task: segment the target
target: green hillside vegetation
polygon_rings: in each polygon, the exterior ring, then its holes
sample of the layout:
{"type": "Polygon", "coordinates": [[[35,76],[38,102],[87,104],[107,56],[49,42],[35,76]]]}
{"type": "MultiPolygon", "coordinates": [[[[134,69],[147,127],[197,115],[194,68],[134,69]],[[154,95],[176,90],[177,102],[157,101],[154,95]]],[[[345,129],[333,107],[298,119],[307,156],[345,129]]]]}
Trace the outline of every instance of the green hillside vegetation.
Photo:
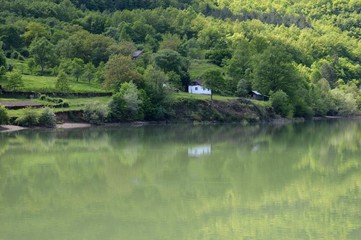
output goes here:
{"type": "Polygon", "coordinates": [[[359,112],[361,105],[360,89],[361,79],[361,18],[361,4],[357,1],[328,0],[274,1],[227,0],[181,0],[143,1],[129,0],[123,1],[35,0],[30,3],[24,0],[0,1],[0,85],[7,90],[21,90],[65,92],[98,92],[111,91],[119,95],[113,99],[113,110],[120,111],[117,121],[128,119],[162,120],[166,119],[175,98],[169,96],[176,91],[185,91],[192,80],[202,80],[205,86],[211,87],[215,94],[233,97],[246,97],[251,89],[271,97],[271,104],[276,113],[286,117],[306,117],[330,115],[352,115],[359,112]],[[142,51],[139,57],[132,56],[136,50],[142,51]],[[127,85],[123,87],[126,82],[136,86],[127,85]],[[22,78],[13,71],[22,74],[22,78]]]}

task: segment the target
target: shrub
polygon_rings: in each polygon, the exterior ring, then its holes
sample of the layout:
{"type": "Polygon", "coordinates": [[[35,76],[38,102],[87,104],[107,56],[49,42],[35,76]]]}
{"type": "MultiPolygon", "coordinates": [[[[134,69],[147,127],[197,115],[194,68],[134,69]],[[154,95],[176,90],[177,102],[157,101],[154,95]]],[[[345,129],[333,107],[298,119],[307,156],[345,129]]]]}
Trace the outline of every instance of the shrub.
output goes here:
{"type": "Polygon", "coordinates": [[[11,90],[16,90],[24,86],[24,84],[22,78],[22,74],[19,72],[16,71],[8,73],[8,81],[7,88],[11,90]]]}
{"type": "Polygon", "coordinates": [[[26,127],[30,127],[37,126],[39,122],[39,119],[38,114],[35,109],[30,108],[26,108],[22,116],[18,117],[15,122],[17,125],[26,127]]]}
{"type": "Polygon", "coordinates": [[[110,113],[110,118],[115,121],[123,121],[121,120],[130,121],[143,119],[143,111],[141,111],[142,100],[140,99],[139,92],[136,86],[132,81],[128,83],[123,83],[118,93],[114,95],[109,105],[110,113]]]}
{"type": "Polygon", "coordinates": [[[9,119],[6,108],[2,106],[0,106],[0,124],[7,124],[9,120],[9,119]]]}
{"type": "Polygon", "coordinates": [[[56,116],[52,110],[48,107],[47,107],[42,110],[42,111],[39,118],[39,126],[50,128],[54,128],[56,125],[56,116]]]}
{"type": "Polygon", "coordinates": [[[67,74],[63,71],[61,70],[58,75],[55,87],[56,90],[62,92],[68,92],[70,91],[70,87],[68,78],[67,74]]]}
{"type": "Polygon", "coordinates": [[[53,98],[45,95],[41,95],[39,98],[39,99],[44,101],[51,102],[58,104],[62,103],[65,101],[61,98],[53,98]]]}
{"type": "Polygon", "coordinates": [[[354,95],[350,93],[347,93],[341,90],[336,88],[336,89],[331,90],[331,96],[335,105],[333,110],[334,110],[339,114],[337,115],[341,115],[345,116],[354,114],[357,110],[357,103],[354,95]]]}
{"type": "Polygon", "coordinates": [[[283,117],[288,117],[288,116],[292,117],[293,113],[293,108],[289,101],[288,95],[283,91],[281,90],[276,91],[271,97],[271,103],[273,108],[275,112],[283,117]]]}
{"type": "Polygon", "coordinates": [[[99,102],[95,102],[88,104],[85,106],[83,116],[86,121],[92,124],[100,125],[100,124],[104,123],[108,114],[108,111],[106,106],[99,104],[99,102]]]}

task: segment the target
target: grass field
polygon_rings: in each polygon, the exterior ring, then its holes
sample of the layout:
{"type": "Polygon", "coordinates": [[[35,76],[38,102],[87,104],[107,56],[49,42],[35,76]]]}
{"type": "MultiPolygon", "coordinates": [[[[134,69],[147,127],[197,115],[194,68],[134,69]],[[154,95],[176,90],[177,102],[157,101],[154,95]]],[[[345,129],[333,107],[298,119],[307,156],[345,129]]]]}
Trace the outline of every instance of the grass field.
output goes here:
{"type": "MultiPolygon", "coordinates": [[[[55,86],[56,82],[56,76],[38,76],[30,73],[24,61],[13,59],[7,59],[7,63],[12,65],[14,70],[19,71],[23,74],[24,87],[17,89],[23,91],[48,92],[56,92],[55,86]]],[[[69,80],[71,91],[74,92],[84,93],[89,92],[106,92],[99,83],[95,82],[90,83],[82,81],[77,82],[71,77],[69,77],[69,80]]],[[[8,82],[5,81],[1,83],[5,88],[8,82]]]]}
{"type": "MultiPolygon", "coordinates": [[[[211,96],[209,95],[193,94],[182,92],[178,93],[175,93],[174,95],[175,99],[179,99],[184,98],[189,99],[210,100],[211,98],[211,96]]],[[[217,95],[214,95],[212,96],[213,100],[225,101],[229,101],[238,99],[238,97],[221,96],[217,95]]]]}
{"type": "MultiPolygon", "coordinates": [[[[111,96],[107,96],[105,97],[98,97],[84,98],[70,97],[66,98],[62,98],[65,102],[69,103],[69,107],[65,108],[53,108],[54,113],[55,112],[62,112],[67,111],[80,110],[84,109],[84,106],[88,104],[93,102],[97,102],[100,104],[104,104],[104,105],[108,104],[111,99],[111,96]]],[[[18,109],[16,110],[8,110],[9,117],[18,117],[22,115],[24,110],[25,109],[18,109]]],[[[37,99],[33,99],[32,101],[41,103],[50,107],[55,103],[51,103],[37,99]]],[[[2,100],[8,101],[10,100],[12,101],[17,100],[19,101],[24,100],[28,100],[30,99],[18,98],[19,99],[11,98],[13,99],[5,98],[0,98],[0,102],[2,100]]],[[[37,110],[41,112],[41,109],[37,110]]]]}
{"type": "MultiPolygon", "coordinates": [[[[55,86],[56,82],[56,77],[50,76],[41,76],[27,75],[23,75],[23,76],[24,87],[22,87],[17,90],[24,91],[47,92],[56,92],[55,86]]],[[[83,82],[81,81],[77,82],[73,80],[69,80],[71,91],[74,92],[84,93],[89,92],[106,92],[106,91],[102,89],[101,85],[98,83],[91,83],[83,82]]],[[[8,82],[4,82],[4,86],[6,86],[8,82]]]]}
{"type": "Polygon", "coordinates": [[[199,78],[208,70],[212,69],[216,69],[223,70],[219,66],[209,63],[205,60],[193,60],[190,65],[189,72],[192,80],[199,78]]]}

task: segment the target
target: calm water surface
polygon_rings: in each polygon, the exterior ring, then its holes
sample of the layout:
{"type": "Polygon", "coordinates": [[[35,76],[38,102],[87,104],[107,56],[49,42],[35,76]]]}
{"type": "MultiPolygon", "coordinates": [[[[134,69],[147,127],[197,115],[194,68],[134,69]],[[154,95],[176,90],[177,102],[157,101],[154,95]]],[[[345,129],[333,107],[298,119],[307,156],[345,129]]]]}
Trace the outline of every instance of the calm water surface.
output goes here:
{"type": "Polygon", "coordinates": [[[82,130],[56,130],[28,131],[13,133],[0,133],[0,240],[58,240],[96,240],[120,239],[129,240],[176,240],[213,239],[217,240],[244,239],[361,239],[361,121],[343,121],[296,124],[283,126],[190,126],[186,125],[152,126],[137,128],[101,128],[82,130]]]}

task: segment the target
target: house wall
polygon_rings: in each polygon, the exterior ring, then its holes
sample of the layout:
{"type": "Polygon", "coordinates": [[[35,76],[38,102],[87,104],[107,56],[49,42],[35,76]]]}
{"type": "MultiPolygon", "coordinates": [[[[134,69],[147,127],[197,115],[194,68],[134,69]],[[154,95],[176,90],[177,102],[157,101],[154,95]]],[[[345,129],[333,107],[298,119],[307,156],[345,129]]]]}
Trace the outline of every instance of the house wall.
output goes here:
{"type": "Polygon", "coordinates": [[[193,86],[188,86],[188,92],[194,94],[205,94],[209,95],[211,94],[211,90],[203,87],[204,86],[199,85],[195,85],[193,86]]]}

